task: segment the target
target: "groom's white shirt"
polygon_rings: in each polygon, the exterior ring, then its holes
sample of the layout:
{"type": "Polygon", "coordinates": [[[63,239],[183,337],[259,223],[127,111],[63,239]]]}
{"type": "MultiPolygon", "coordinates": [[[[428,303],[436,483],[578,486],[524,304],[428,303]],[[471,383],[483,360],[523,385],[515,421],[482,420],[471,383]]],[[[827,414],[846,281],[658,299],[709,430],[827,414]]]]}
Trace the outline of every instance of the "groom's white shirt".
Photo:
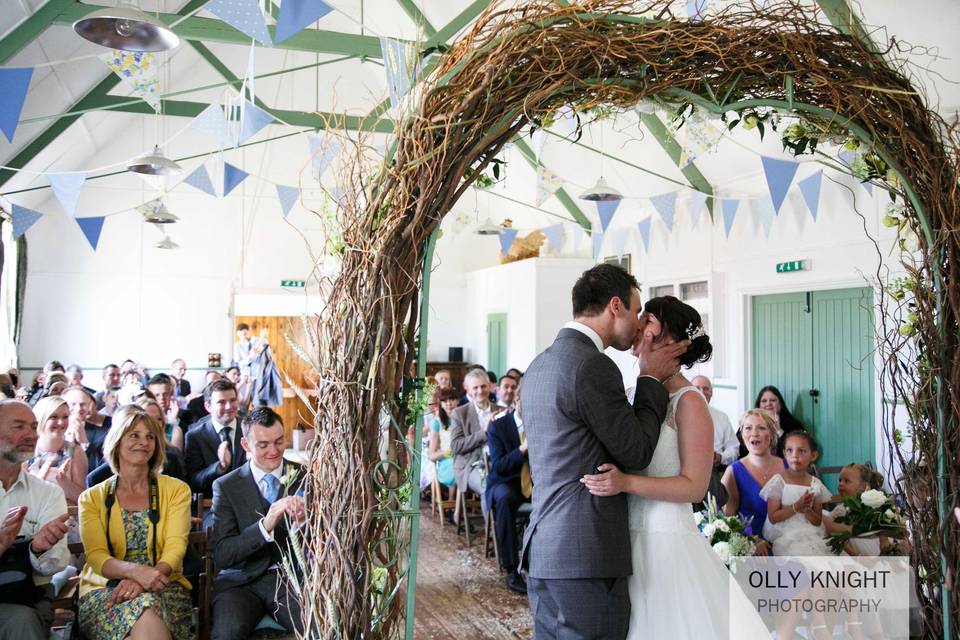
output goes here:
{"type": "Polygon", "coordinates": [[[600,352],[604,351],[603,343],[601,338],[594,330],[585,324],[574,321],[570,321],[564,325],[564,328],[574,329],[586,335],[595,345],[600,352]]]}

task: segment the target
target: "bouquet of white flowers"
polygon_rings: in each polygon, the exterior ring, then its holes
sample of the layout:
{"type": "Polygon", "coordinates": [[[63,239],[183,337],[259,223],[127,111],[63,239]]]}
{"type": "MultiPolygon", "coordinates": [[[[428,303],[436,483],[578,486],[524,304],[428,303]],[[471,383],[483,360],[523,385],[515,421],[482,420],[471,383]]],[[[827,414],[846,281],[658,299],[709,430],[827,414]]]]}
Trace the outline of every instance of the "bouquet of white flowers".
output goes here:
{"type": "Polygon", "coordinates": [[[746,523],[736,516],[723,516],[718,509],[714,496],[708,494],[707,503],[707,509],[701,512],[695,513],[695,520],[699,529],[724,564],[733,570],[730,559],[740,556],[752,556],[756,549],[756,541],[749,523],[746,523]]]}
{"type": "Polygon", "coordinates": [[[871,538],[881,536],[897,539],[906,537],[906,522],[900,510],[895,504],[893,497],[878,490],[870,489],[857,496],[845,496],[841,505],[834,510],[836,523],[850,526],[852,530],[834,532],[824,537],[835,554],[840,555],[846,542],[852,538],[871,538]]]}

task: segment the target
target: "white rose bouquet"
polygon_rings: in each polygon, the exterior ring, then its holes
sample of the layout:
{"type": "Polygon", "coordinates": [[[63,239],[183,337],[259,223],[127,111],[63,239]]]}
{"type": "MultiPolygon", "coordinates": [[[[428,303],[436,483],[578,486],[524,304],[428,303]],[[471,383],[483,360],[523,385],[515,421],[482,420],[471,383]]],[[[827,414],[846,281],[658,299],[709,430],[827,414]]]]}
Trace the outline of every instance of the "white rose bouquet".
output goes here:
{"type": "Polygon", "coordinates": [[[870,489],[857,496],[845,496],[841,505],[834,510],[836,523],[848,525],[851,530],[834,532],[824,537],[835,554],[840,555],[846,542],[852,538],[873,538],[881,536],[897,539],[906,537],[906,525],[904,517],[891,496],[875,489],[870,489]]]}
{"type": "Polygon", "coordinates": [[[745,523],[739,518],[735,516],[725,516],[720,513],[717,507],[715,498],[709,494],[707,502],[707,509],[694,515],[696,523],[699,529],[723,563],[734,571],[735,567],[731,563],[732,559],[739,556],[752,556],[756,549],[756,542],[749,523],[745,523]]]}

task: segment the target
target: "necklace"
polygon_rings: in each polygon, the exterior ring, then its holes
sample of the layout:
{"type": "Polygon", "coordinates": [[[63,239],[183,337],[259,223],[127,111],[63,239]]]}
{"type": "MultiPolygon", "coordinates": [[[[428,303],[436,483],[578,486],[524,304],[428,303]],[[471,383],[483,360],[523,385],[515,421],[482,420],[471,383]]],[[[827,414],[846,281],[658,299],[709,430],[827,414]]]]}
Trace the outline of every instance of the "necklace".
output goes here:
{"type": "Polygon", "coordinates": [[[756,462],[753,463],[755,472],[760,476],[760,483],[761,488],[766,485],[766,484],[774,474],[771,472],[765,472],[763,468],[758,466],[756,462]]]}

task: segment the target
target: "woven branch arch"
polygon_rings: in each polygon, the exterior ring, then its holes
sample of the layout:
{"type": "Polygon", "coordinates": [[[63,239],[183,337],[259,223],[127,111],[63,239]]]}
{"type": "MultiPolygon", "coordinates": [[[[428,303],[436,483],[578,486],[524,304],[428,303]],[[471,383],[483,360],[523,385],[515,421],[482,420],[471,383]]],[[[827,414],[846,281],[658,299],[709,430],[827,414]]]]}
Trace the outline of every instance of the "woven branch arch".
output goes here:
{"type": "MultiPolygon", "coordinates": [[[[386,161],[372,168],[363,139],[354,139],[353,158],[341,178],[349,192],[338,208],[336,226],[342,237],[340,274],[322,282],[327,307],[308,332],[312,339],[306,347],[321,379],[309,491],[308,576],[301,594],[311,625],[306,638],[396,638],[402,627],[406,553],[417,491],[414,460],[404,442],[413,409],[407,401],[420,321],[422,267],[432,250],[432,237],[447,212],[509,141],[531,123],[542,126],[565,104],[587,117],[597,108],[624,110],[649,97],[676,104],[691,103],[716,113],[768,108],[801,115],[828,135],[850,130],[890,168],[887,185],[906,204],[901,233],[916,236],[920,250],[903,254],[908,278],[898,291],[913,304],[909,336],[883,321],[884,394],[907,405],[912,421],[913,453],[890,452],[911,470],[903,488],[915,537],[914,564],[927,572],[920,582],[928,637],[942,637],[940,586],[958,567],[957,534],[947,532],[945,513],[911,501],[921,491],[955,501],[960,481],[956,453],[960,448],[960,354],[958,350],[958,191],[957,132],[926,106],[902,70],[894,69],[858,40],[840,33],[810,8],[789,0],[730,8],[699,23],[671,15],[671,0],[585,0],[573,6],[549,0],[531,0],[513,8],[490,7],[422,83],[419,108],[402,119],[386,161]]],[[[956,590],[951,595],[953,609],[959,608],[956,590]]]]}

